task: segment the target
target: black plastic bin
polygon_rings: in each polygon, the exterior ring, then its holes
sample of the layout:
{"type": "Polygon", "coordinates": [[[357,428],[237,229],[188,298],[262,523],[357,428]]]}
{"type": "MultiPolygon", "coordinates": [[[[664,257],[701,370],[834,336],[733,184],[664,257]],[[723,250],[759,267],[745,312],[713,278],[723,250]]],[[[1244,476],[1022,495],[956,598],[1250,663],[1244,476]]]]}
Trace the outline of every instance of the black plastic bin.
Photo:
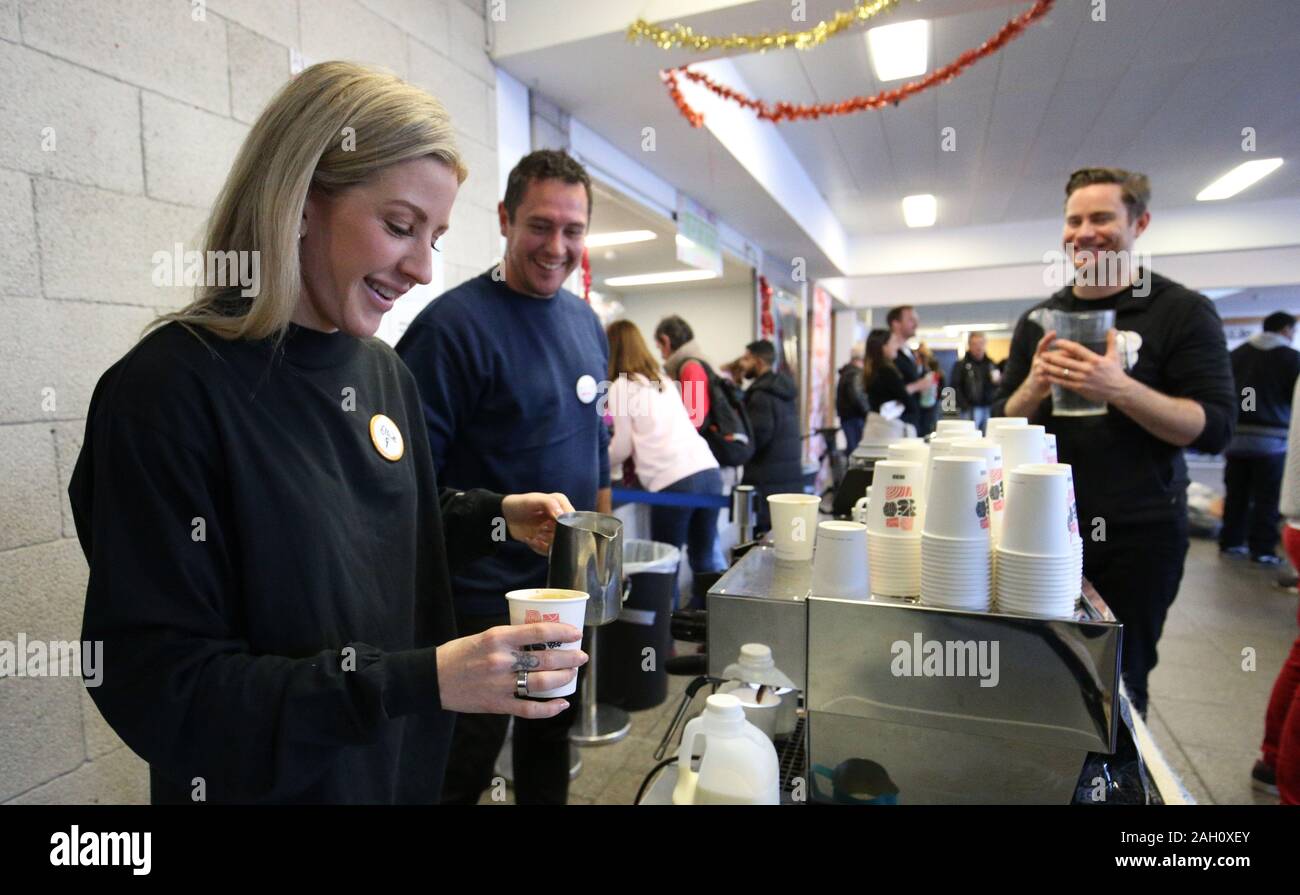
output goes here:
{"type": "Polygon", "coordinates": [[[667,673],[665,665],[671,650],[670,620],[672,611],[673,584],[678,574],[680,551],[672,545],[645,540],[624,541],[623,570],[631,585],[631,591],[618,620],[597,628],[598,646],[597,693],[600,701],[632,712],[661,705],[667,698],[667,673]]]}

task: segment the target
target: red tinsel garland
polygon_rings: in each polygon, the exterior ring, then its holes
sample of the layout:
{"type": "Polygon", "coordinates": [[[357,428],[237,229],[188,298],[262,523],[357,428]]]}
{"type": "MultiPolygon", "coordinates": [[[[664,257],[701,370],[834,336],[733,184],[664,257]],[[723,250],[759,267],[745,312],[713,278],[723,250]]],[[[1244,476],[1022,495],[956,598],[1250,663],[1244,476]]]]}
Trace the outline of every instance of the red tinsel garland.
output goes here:
{"type": "Polygon", "coordinates": [[[934,71],[924,78],[871,96],[861,96],[840,102],[809,105],[797,105],[786,102],[769,103],[749,97],[685,66],[662,71],[661,76],[681,114],[696,128],[703,126],[704,116],[691,107],[682,95],[678,83],[678,75],[683,76],[701,85],[720,97],[734,102],[755,112],[759,118],[775,123],[786,120],[818,119],[823,116],[846,115],[898,103],[942,82],[951,82],[975,62],[999,50],[1006,44],[1020,35],[1029,25],[1045,16],[1051,9],[1056,0],[1036,0],[1032,8],[1007,22],[996,34],[977,48],[964,52],[952,62],[934,71]]]}
{"type": "Polygon", "coordinates": [[[759,288],[761,301],[760,310],[760,338],[771,340],[775,334],[775,324],[772,312],[772,304],[773,290],[765,276],[759,275],[759,288]]]}

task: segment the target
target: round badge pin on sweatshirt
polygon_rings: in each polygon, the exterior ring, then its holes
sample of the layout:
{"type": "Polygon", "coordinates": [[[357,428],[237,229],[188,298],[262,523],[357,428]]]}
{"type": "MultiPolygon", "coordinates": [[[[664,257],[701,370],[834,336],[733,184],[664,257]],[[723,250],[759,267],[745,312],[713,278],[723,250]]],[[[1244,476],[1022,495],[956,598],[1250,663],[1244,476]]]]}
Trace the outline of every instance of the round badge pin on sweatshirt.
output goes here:
{"type": "Polygon", "coordinates": [[[577,380],[576,387],[576,393],[579,400],[585,404],[589,404],[596,398],[598,391],[597,383],[594,377],[588,374],[584,374],[577,380]]]}
{"type": "Polygon", "coordinates": [[[369,430],[373,445],[382,457],[390,461],[397,462],[404,454],[404,441],[402,435],[395,422],[383,414],[376,414],[370,418],[369,430]]]}

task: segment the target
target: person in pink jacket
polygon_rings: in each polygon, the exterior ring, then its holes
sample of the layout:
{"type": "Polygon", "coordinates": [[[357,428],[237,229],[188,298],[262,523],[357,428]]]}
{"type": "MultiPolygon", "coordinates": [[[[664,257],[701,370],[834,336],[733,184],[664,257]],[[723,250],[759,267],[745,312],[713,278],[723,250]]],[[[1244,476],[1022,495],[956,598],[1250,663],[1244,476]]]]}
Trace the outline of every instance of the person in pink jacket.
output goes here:
{"type": "MultiPolygon", "coordinates": [[[[719,465],[706,441],[699,435],[675,382],[666,375],[652,356],[637,326],[625,319],[608,325],[610,387],[607,397],[606,413],[614,425],[609,454],[611,469],[631,458],[642,486],[648,491],[721,496],[723,487],[719,465]]],[[[722,572],[726,567],[717,546],[719,507],[681,507],[651,506],[651,540],[686,548],[693,574],[722,572]]]]}

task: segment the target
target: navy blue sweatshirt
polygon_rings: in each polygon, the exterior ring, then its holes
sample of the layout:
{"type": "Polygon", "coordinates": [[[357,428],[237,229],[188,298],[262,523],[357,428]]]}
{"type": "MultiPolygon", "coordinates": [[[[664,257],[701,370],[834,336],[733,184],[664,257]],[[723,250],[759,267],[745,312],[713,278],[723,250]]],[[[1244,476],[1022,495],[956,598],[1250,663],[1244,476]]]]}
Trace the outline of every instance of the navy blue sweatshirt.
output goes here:
{"type": "MultiPolygon", "coordinates": [[[[586,303],[565,289],[545,300],[515,292],[488,271],[433,300],[411,323],[396,349],[417,380],[435,466],[441,484],[461,488],[485,488],[504,495],[534,491],[564,493],[577,510],[594,510],[598,489],[609,486],[608,433],[597,412],[597,386],[607,379],[608,343],[598,317],[586,303]]],[[[506,613],[506,591],[545,585],[547,561],[522,544],[511,540],[494,555],[453,576],[458,611],[470,616],[506,613]]]]}

